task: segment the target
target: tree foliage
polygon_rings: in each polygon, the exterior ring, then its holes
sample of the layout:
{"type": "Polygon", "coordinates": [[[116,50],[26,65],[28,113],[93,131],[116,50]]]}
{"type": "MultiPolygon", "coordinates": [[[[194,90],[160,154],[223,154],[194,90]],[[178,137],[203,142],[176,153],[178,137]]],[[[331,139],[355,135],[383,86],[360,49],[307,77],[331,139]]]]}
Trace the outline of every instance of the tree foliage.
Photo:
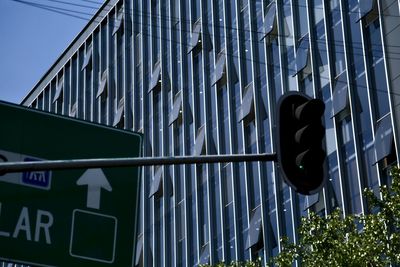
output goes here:
{"type": "Polygon", "coordinates": [[[364,194],[369,205],[369,213],[364,215],[349,215],[343,218],[342,212],[338,209],[333,212],[325,218],[312,213],[307,217],[302,218],[301,225],[299,229],[299,240],[297,244],[290,243],[286,238],[282,240],[282,251],[277,257],[272,260],[273,264],[280,267],[292,266],[292,263],[296,260],[303,266],[378,266],[387,266],[391,264],[400,264],[400,170],[394,167],[391,172],[392,179],[392,183],[390,187],[384,185],[380,187],[381,198],[376,197],[371,189],[365,189],[364,194]]]}
{"type": "MultiPolygon", "coordinates": [[[[312,213],[307,217],[302,218],[299,230],[299,239],[297,244],[292,243],[286,238],[281,239],[281,252],[269,262],[269,266],[286,267],[293,266],[293,262],[298,261],[301,266],[312,267],[353,267],[372,266],[376,267],[400,264],[400,169],[395,167],[391,170],[392,182],[389,187],[385,185],[380,187],[380,197],[375,196],[371,189],[365,189],[364,193],[369,207],[368,213],[363,215],[347,215],[345,218],[339,208],[325,218],[312,213]]],[[[219,263],[215,267],[229,266],[257,267],[262,265],[260,260],[244,262],[233,262],[229,264],[219,263]]]]}

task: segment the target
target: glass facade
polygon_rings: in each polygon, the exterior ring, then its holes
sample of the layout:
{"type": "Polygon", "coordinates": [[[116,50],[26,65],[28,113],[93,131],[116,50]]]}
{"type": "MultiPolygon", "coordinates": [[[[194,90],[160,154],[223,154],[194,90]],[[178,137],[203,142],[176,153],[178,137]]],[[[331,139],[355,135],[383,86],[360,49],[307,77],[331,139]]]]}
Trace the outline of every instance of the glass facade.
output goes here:
{"type": "Polygon", "coordinates": [[[276,107],[280,96],[288,91],[301,91],[325,102],[327,184],[320,192],[312,196],[299,195],[283,182],[277,164],[270,162],[161,166],[143,168],[135,265],[140,266],[195,266],[201,263],[213,263],[261,258],[263,262],[280,251],[279,238],[286,235],[295,242],[300,218],[312,210],[323,216],[338,207],[346,214],[367,212],[366,203],[361,191],[365,186],[375,189],[388,182],[388,169],[397,162],[399,136],[394,112],[397,106],[393,99],[396,92],[390,74],[398,72],[390,69],[394,43],[387,39],[383,6],[389,5],[392,10],[400,9],[398,1],[371,1],[373,8],[366,8],[362,0],[275,0],[108,0],[80,34],[23,101],[22,105],[143,133],[144,137],[144,156],[166,156],[276,152],[276,107]]]}

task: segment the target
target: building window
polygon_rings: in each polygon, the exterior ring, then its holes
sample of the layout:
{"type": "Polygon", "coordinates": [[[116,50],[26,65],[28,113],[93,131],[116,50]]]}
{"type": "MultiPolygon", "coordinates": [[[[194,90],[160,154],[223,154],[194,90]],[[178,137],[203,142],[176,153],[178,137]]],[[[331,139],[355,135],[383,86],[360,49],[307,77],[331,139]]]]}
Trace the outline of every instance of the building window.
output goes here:
{"type": "Polygon", "coordinates": [[[114,117],[113,124],[114,127],[122,128],[124,127],[125,103],[124,98],[123,98],[119,101],[117,110],[114,117]]]}
{"type": "Polygon", "coordinates": [[[253,63],[251,55],[252,48],[251,39],[251,35],[252,31],[250,27],[250,17],[249,8],[247,4],[247,0],[241,2],[246,2],[240,12],[240,24],[241,29],[239,33],[240,57],[240,63],[242,75],[242,85],[246,85],[250,83],[253,79],[252,75],[253,67],[253,63]]]}
{"type": "Polygon", "coordinates": [[[171,14],[172,12],[171,18],[173,22],[174,26],[175,25],[179,23],[180,12],[179,11],[179,4],[180,0],[172,0],[171,3],[172,7],[171,14]]]}
{"type": "MultiPolygon", "coordinates": [[[[259,173],[258,165],[257,162],[246,162],[247,168],[247,174],[249,186],[248,191],[249,189],[248,197],[249,205],[252,209],[260,205],[261,199],[259,173]]],[[[253,120],[245,124],[244,131],[245,153],[250,154],[257,154],[257,143],[256,128],[255,121],[253,120]]]]}
{"type": "MultiPolygon", "coordinates": [[[[227,70],[226,59],[227,61],[225,50],[222,50],[218,55],[213,77],[212,80],[212,85],[216,84],[220,87],[227,84],[227,70]]],[[[238,80],[238,78],[235,67],[233,66],[232,66],[230,74],[231,75],[230,80],[234,83],[232,84],[236,84],[238,80]]]]}
{"type": "Polygon", "coordinates": [[[359,19],[356,21],[359,22],[360,20],[364,20],[365,24],[365,26],[367,26],[372,22],[376,20],[379,16],[378,6],[376,2],[376,0],[360,0],[359,3],[359,13],[360,11],[359,19]]]}
{"type": "MultiPolygon", "coordinates": [[[[161,86],[162,82],[163,74],[161,71],[161,62],[159,61],[154,65],[153,70],[153,72],[151,76],[150,85],[148,92],[149,93],[154,90],[161,90],[161,86]]],[[[169,79],[168,74],[164,77],[165,79],[167,88],[169,88],[169,79]]]]}
{"type": "Polygon", "coordinates": [[[195,22],[189,44],[189,48],[188,53],[193,52],[193,53],[197,53],[201,51],[201,47],[209,51],[213,48],[212,47],[209,35],[207,33],[204,29],[202,33],[201,20],[202,19],[200,19],[195,22]]]}
{"type": "Polygon", "coordinates": [[[199,265],[208,265],[210,262],[210,247],[208,243],[202,248],[202,249],[199,261],[199,265]]]}
{"type": "Polygon", "coordinates": [[[153,70],[150,83],[150,87],[148,91],[149,94],[152,90],[159,89],[157,90],[161,89],[161,82],[162,84],[161,75],[161,66],[160,62],[157,62],[154,67],[153,70]]]}
{"type": "MultiPolygon", "coordinates": [[[[225,27],[224,16],[223,0],[217,0],[214,4],[214,13],[216,17],[215,19],[214,30],[215,50],[220,51],[224,48],[225,44],[225,38],[224,31],[225,27]]],[[[231,0],[232,4],[229,5],[234,5],[231,0]]],[[[236,27],[236,25],[232,27],[236,27]]]]}
{"type": "Polygon", "coordinates": [[[346,71],[343,71],[339,76],[335,78],[335,81],[333,91],[332,100],[333,112],[333,116],[335,116],[341,112],[345,110],[349,110],[349,98],[348,94],[347,73],[346,71]]]}
{"type": "Polygon", "coordinates": [[[392,126],[390,113],[389,113],[378,122],[378,124],[375,135],[375,139],[374,143],[376,154],[376,162],[386,159],[390,157],[394,151],[394,142],[392,126]]]}
{"type": "Polygon", "coordinates": [[[77,113],[77,102],[76,102],[70,107],[69,116],[72,117],[76,117],[77,113]]]}
{"type": "Polygon", "coordinates": [[[152,121],[153,129],[153,137],[154,145],[153,156],[161,156],[163,153],[163,132],[162,121],[163,123],[162,104],[161,93],[154,92],[153,95],[153,100],[152,104],[153,112],[153,123],[152,121]]]}
{"type": "Polygon", "coordinates": [[[354,141],[353,136],[353,130],[351,116],[347,116],[341,120],[337,122],[338,136],[338,142],[340,150],[341,167],[343,172],[343,179],[345,186],[346,195],[347,203],[347,208],[349,213],[358,214],[362,213],[361,200],[362,202],[360,189],[361,191],[360,183],[358,175],[358,170],[356,160],[356,154],[354,141]]]}
{"type": "Polygon", "coordinates": [[[100,82],[99,86],[96,96],[96,98],[102,97],[101,96],[105,98],[107,96],[108,78],[108,73],[107,69],[102,73],[100,82]]]}
{"type": "Polygon", "coordinates": [[[229,154],[231,150],[230,144],[231,145],[230,128],[228,108],[229,102],[228,97],[227,90],[226,86],[223,86],[219,88],[218,87],[217,96],[218,121],[219,133],[219,154],[229,154]]]}
{"type": "Polygon", "coordinates": [[[308,34],[307,34],[301,38],[299,42],[299,45],[297,49],[295,64],[295,73],[293,76],[297,75],[301,75],[301,79],[303,79],[310,74],[311,74],[311,65],[309,51],[310,44],[308,34]]]}
{"type": "Polygon", "coordinates": [[[194,50],[198,50],[198,48],[201,48],[201,41],[202,43],[201,36],[201,20],[198,20],[194,25],[189,45],[190,45],[188,52],[189,53],[193,51],[194,50]]]}
{"type": "MultiPolygon", "coordinates": [[[[308,210],[313,211],[313,212],[322,216],[324,216],[325,209],[324,196],[323,192],[321,190],[321,192],[308,196],[306,201],[304,203],[304,211],[308,210]]],[[[334,206],[337,203],[333,203],[334,206]]]]}
{"type": "Polygon", "coordinates": [[[254,102],[253,87],[251,82],[245,89],[245,91],[243,97],[238,120],[239,122],[243,121],[248,122],[254,119],[254,102]]]}
{"type": "Polygon", "coordinates": [[[224,49],[223,51],[219,53],[215,68],[214,73],[213,79],[212,81],[212,85],[214,85],[217,83],[221,82],[222,84],[226,84],[226,57],[224,49]]]}
{"type": "Polygon", "coordinates": [[[61,102],[61,104],[63,99],[64,83],[64,77],[61,77],[58,81],[57,83],[56,90],[54,97],[52,102],[55,103],[57,101],[61,102]]]}
{"type": "Polygon", "coordinates": [[[139,68],[141,68],[142,62],[142,52],[141,47],[142,35],[143,34],[139,33],[137,35],[136,33],[134,45],[135,46],[134,50],[135,54],[134,53],[135,57],[136,67],[139,68]]]}
{"type": "Polygon", "coordinates": [[[29,106],[31,108],[37,108],[37,99],[33,101],[29,106]]]}
{"type": "Polygon", "coordinates": [[[268,5],[265,17],[264,19],[263,28],[261,32],[261,36],[260,40],[262,40],[265,38],[267,38],[269,42],[276,38],[278,33],[277,29],[276,8],[276,4],[277,3],[273,2],[268,5]]]}
{"type": "Polygon", "coordinates": [[[87,68],[88,69],[92,67],[92,61],[93,49],[92,45],[89,45],[87,49],[87,51],[85,55],[83,64],[81,69],[82,71],[87,68]]]}
{"type": "Polygon", "coordinates": [[[152,183],[149,195],[149,199],[150,198],[153,196],[157,198],[159,198],[163,193],[163,182],[162,184],[163,176],[163,172],[162,167],[159,167],[155,172],[152,183]]]}
{"type": "Polygon", "coordinates": [[[381,27],[378,19],[366,29],[366,46],[368,49],[367,55],[368,65],[369,63],[370,92],[372,100],[372,104],[374,111],[375,119],[378,120],[383,117],[390,112],[389,93],[387,82],[387,77],[385,69],[383,47],[381,36],[381,27]]]}
{"type": "Polygon", "coordinates": [[[159,21],[160,17],[160,13],[159,9],[160,5],[160,0],[152,0],[150,1],[151,5],[151,14],[150,18],[151,24],[151,35],[152,55],[152,60],[153,62],[157,62],[160,58],[160,23],[159,21]]]}
{"type": "Polygon", "coordinates": [[[342,24],[341,15],[342,11],[340,7],[339,1],[330,1],[330,10],[328,20],[329,18],[330,32],[330,48],[332,52],[332,62],[334,62],[335,66],[332,76],[338,76],[345,68],[345,56],[342,24]]]}
{"type": "Polygon", "coordinates": [[[304,36],[308,31],[308,11],[307,13],[308,6],[307,2],[306,2],[302,0],[292,0],[292,4],[294,7],[294,13],[295,17],[294,22],[296,26],[297,34],[298,37],[304,36]]]}
{"type": "Polygon", "coordinates": [[[180,91],[175,95],[174,100],[174,101],[172,109],[169,115],[169,125],[171,125],[176,121],[182,122],[182,91],[180,91]]]}
{"type": "Polygon", "coordinates": [[[197,125],[203,125],[205,121],[205,102],[203,78],[203,73],[202,54],[200,53],[194,56],[193,57],[193,86],[194,104],[193,109],[194,107],[194,112],[193,114],[195,119],[197,123],[197,125]]]}
{"type": "Polygon", "coordinates": [[[184,201],[182,201],[178,203],[178,204],[176,212],[176,219],[177,237],[176,235],[177,241],[178,250],[176,253],[177,257],[176,261],[177,265],[182,266],[184,266],[186,261],[186,256],[185,258],[186,253],[185,244],[185,218],[184,201]]]}
{"type": "Polygon", "coordinates": [[[121,8],[118,13],[118,15],[114,23],[114,26],[112,34],[113,36],[123,27],[121,27],[123,24],[124,19],[124,15],[123,8],[121,8]]]}
{"type": "Polygon", "coordinates": [[[194,155],[197,156],[204,154],[206,149],[205,148],[205,124],[198,129],[196,138],[195,143],[194,151],[194,155]]]}
{"type": "Polygon", "coordinates": [[[263,246],[262,222],[261,211],[261,206],[260,206],[254,210],[250,221],[248,234],[245,249],[247,250],[251,248],[255,251],[256,251],[260,250],[263,246]]]}
{"type": "Polygon", "coordinates": [[[307,200],[304,203],[304,210],[306,210],[313,206],[314,205],[318,202],[321,194],[319,193],[318,193],[311,195],[307,196],[307,200]]]}
{"type": "MultiPolygon", "coordinates": [[[[143,235],[141,235],[138,240],[136,244],[135,259],[135,267],[143,267],[144,265],[144,256],[145,250],[144,246],[143,235]]],[[[152,259],[153,259],[151,247],[145,246],[149,248],[146,250],[148,254],[147,265],[152,266],[153,264],[152,259]]]]}
{"type": "Polygon", "coordinates": [[[143,265],[143,236],[142,234],[136,244],[135,261],[135,266],[139,266],[142,267],[143,265]]]}
{"type": "MultiPolygon", "coordinates": [[[[150,190],[149,197],[150,199],[153,195],[155,198],[159,198],[166,192],[167,188],[172,188],[172,182],[169,176],[167,177],[169,178],[164,177],[162,167],[158,167],[155,172],[154,175],[150,190]],[[166,184],[164,183],[168,183],[168,187],[166,184]]],[[[172,194],[173,190],[170,190],[170,197],[172,194]]]]}

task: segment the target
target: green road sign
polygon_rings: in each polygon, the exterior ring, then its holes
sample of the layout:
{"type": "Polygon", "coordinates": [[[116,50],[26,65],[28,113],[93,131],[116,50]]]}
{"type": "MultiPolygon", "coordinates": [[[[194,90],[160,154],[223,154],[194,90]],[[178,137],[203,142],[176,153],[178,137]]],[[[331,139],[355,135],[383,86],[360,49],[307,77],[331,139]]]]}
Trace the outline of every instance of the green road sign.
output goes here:
{"type": "MultiPolygon", "coordinates": [[[[139,194],[139,168],[98,168],[63,171],[42,171],[18,173],[0,174],[0,259],[8,261],[40,266],[134,266],[136,216],[139,194]]],[[[137,157],[141,155],[142,139],[141,135],[29,109],[6,103],[0,101],[0,161],[29,161],[98,158],[137,157]]]]}

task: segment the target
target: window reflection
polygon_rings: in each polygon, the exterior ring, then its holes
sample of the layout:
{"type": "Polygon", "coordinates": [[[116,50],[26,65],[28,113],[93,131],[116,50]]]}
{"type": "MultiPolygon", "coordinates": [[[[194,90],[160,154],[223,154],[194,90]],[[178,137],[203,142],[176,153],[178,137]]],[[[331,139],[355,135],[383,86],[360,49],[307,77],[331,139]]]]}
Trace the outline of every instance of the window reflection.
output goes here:
{"type": "Polygon", "coordinates": [[[368,27],[367,32],[367,36],[368,60],[371,71],[370,70],[371,78],[371,93],[373,97],[373,101],[374,107],[376,113],[375,115],[377,120],[385,115],[389,112],[389,105],[388,92],[386,80],[386,76],[384,66],[382,45],[380,31],[380,26],[379,21],[376,21],[368,27]]]}
{"type": "Polygon", "coordinates": [[[295,6],[294,10],[296,10],[296,19],[298,27],[297,36],[299,37],[303,36],[308,33],[308,29],[307,16],[308,18],[307,11],[307,1],[298,0],[294,0],[293,3],[295,6]]]}
{"type": "Polygon", "coordinates": [[[230,152],[230,139],[229,130],[230,128],[229,124],[228,103],[227,90],[226,86],[221,87],[223,88],[218,89],[218,93],[217,91],[218,97],[218,116],[220,128],[219,130],[220,132],[220,136],[219,140],[220,146],[220,153],[223,154],[229,154],[230,152]]]}
{"type": "MultiPolygon", "coordinates": [[[[258,176],[259,178],[258,171],[258,165],[255,161],[254,163],[248,163],[247,168],[248,174],[247,172],[248,179],[250,183],[250,190],[249,195],[250,207],[254,208],[260,204],[260,186],[258,176]]],[[[256,131],[254,120],[245,126],[245,134],[246,154],[257,154],[256,131]]]]}
{"type": "Polygon", "coordinates": [[[352,117],[348,116],[342,120],[338,122],[338,126],[339,134],[338,132],[339,141],[338,139],[341,155],[341,159],[343,168],[344,176],[343,178],[346,186],[347,207],[350,213],[357,214],[362,212],[361,204],[361,200],[360,187],[358,176],[355,151],[353,136],[353,131],[351,122],[351,118],[352,117]]]}
{"type": "Polygon", "coordinates": [[[331,44],[330,45],[333,52],[335,65],[333,76],[339,75],[345,68],[344,47],[343,38],[343,34],[341,16],[341,10],[340,6],[339,1],[335,0],[331,0],[330,3],[329,21],[330,23],[331,44]]]}

